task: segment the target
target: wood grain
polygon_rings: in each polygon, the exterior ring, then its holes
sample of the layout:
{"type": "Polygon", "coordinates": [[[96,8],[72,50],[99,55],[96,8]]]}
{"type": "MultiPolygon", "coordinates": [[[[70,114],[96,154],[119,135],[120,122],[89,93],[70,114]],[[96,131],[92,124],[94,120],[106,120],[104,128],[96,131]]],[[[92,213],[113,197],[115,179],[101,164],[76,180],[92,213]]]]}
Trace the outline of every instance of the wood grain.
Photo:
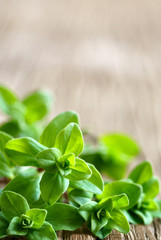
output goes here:
{"type": "MultiPolygon", "coordinates": [[[[15,91],[21,97],[31,91],[41,87],[49,90],[55,95],[55,104],[49,120],[62,111],[73,109],[79,112],[81,119],[81,126],[89,128],[96,136],[104,132],[120,131],[130,134],[139,142],[142,149],[142,160],[147,159],[152,163],[156,175],[161,179],[161,93],[161,43],[161,2],[157,0],[137,0],[133,1],[113,0],[84,0],[80,1],[32,0],[10,0],[0,1],[0,83],[5,84],[15,91]]],[[[141,239],[161,239],[161,227],[160,220],[156,220],[151,226],[132,226],[129,234],[125,235],[114,232],[106,239],[141,239]]],[[[90,234],[64,232],[59,235],[59,239],[95,239],[90,234]]],[[[0,121],[4,120],[5,116],[1,114],[0,121]]]]}

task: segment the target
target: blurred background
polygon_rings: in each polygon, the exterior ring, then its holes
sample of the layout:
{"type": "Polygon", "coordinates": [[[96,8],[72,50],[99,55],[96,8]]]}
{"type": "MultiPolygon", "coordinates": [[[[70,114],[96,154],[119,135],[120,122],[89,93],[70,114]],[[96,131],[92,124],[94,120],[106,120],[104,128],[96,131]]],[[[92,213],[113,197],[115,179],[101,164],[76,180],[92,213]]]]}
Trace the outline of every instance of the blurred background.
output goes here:
{"type": "MultiPolygon", "coordinates": [[[[66,1],[40,0],[18,0],[10,1],[0,1],[0,83],[9,87],[21,97],[30,92],[37,89],[49,89],[54,95],[54,106],[49,119],[61,112],[67,110],[74,110],[79,113],[81,120],[81,126],[87,128],[95,135],[116,131],[127,133],[137,140],[143,150],[144,158],[152,162],[156,175],[160,176],[161,168],[160,160],[161,152],[161,31],[161,5],[159,0],[128,1],[114,0],[88,0],[76,1],[70,0],[66,1]]],[[[4,118],[1,113],[0,120],[4,118]]]]}

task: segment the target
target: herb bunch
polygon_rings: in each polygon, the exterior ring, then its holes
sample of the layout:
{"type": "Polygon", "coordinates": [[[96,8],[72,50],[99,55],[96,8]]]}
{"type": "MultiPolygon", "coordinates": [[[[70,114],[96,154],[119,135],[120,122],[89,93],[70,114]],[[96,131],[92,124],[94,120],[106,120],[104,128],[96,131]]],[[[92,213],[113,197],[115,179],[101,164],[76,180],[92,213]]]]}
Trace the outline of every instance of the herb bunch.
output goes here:
{"type": "MultiPolygon", "coordinates": [[[[109,165],[108,172],[111,168],[111,176],[114,176],[113,166],[121,167],[125,169],[127,164],[139,151],[138,145],[128,137],[124,135],[114,134],[107,136],[101,137],[102,144],[99,151],[90,146],[88,151],[86,146],[84,152],[84,141],[82,132],[79,126],[79,116],[73,111],[64,112],[55,117],[44,129],[41,134],[38,131],[39,138],[31,136],[30,131],[27,133],[26,129],[36,126],[37,122],[45,116],[49,108],[39,93],[31,95],[25,101],[21,102],[13,97],[11,92],[3,87],[0,87],[0,101],[3,111],[10,114],[11,118],[7,123],[2,125],[0,133],[0,176],[8,178],[8,184],[0,190],[0,239],[9,236],[24,237],[29,240],[54,240],[57,238],[56,231],[63,230],[74,231],[85,223],[94,235],[102,239],[109,235],[113,229],[123,233],[128,233],[130,229],[129,223],[138,224],[138,223],[149,224],[156,217],[161,217],[161,202],[155,198],[159,192],[159,182],[157,178],[153,176],[152,168],[149,162],[142,162],[130,173],[127,179],[113,181],[109,180],[104,182],[100,173],[92,163],[96,161],[96,167],[100,161],[100,157],[104,162],[104,166],[109,165]],[[18,116],[17,112],[25,102],[25,115],[22,110],[18,116]],[[14,126],[13,121],[20,131],[13,131],[14,126]],[[25,132],[20,121],[23,121],[25,132]],[[89,162],[85,161],[87,156],[89,162]],[[106,162],[105,159],[111,159],[106,162]]],[[[121,179],[120,171],[115,168],[115,178],[121,179]]]]}

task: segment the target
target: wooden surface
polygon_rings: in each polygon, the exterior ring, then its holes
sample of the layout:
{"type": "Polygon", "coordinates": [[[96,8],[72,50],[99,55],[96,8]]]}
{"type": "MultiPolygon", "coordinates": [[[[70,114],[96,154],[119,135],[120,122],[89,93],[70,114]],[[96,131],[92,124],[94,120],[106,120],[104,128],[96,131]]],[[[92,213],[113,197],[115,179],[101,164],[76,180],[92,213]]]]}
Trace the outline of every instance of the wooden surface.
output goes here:
{"type": "MultiPolygon", "coordinates": [[[[58,113],[68,109],[73,109],[79,112],[81,119],[81,126],[89,128],[94,134],[98,135],[104,132],[118,131],[128,133],[138,140],[142,149],[144,159],[149,160],[152,164],[156,175],[161,179],[161,62],[161,2],[156,0],[137,0],[133,1],[113,0],[84,0],[80,1],[32,0],[16,0],[12,1],[2,0],[0,4],[0,82],[12,88],[22,97],[29,92],[40,87],[48,89],[55,94],[55,102],[53,111],[49,118],[50,119],[58,113]]],[[[152,225],[144,227],[140,226],[132,227],[130,234],[124,235],[115,232],[106,239],[139,239],[161,239],[161,223],[156,220],[152,225]]],[[[75,239],[94,239],[88,234],[63,232],[59,238],[68,240],[75,239]]],[[[1,113],[0,120],[5,118],[1,113]]]]}

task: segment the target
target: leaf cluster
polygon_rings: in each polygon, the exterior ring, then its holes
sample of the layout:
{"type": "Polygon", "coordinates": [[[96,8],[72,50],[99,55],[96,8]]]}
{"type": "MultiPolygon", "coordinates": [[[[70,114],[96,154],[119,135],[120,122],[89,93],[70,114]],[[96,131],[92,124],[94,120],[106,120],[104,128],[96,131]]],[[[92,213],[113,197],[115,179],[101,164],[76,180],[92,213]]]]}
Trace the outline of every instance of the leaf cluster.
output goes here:
{"type": "Polygon", "coordinates": [[[71,111],[64,112],[55,117],[44,129],[39,138],[31,136],[30,131],[23,131],[24,126],[30,127],[37,126],[37,123],[45,116],[49,109],[48,103],[49,98],[41,92],[37,92],[32,94],[22,101],[18,100],[17,97],[4,87],[0,87],[0,101],[2,109],[5,113],[9,114],[11,118],[7,124],[2,126],[0,133],[0,177],[6,177],[10,179],[8,183],[0,192],[0,239],[9,236],[23,236],[29,240],[56,240],[57,236],[55,231],[64,230],[72,231],[77,229],[85,223],[94,235],[103,240],[114,229],[122,233],[128,233],[130,229],[129,223],[139,224],[138,223],[148,224],[156,217],[161,217],[161,202],[155,198],[159,192],[159,182],[157,178],[153,176],[152,168],[150,162],[143,162],[134,168],[127,179],[118,180],[124,175],[127,165],[132,158],[138,154],[139,150],[138,145],[132,139],[125,135],[119,134],[104,135],[99,140],[98,147],[86,146],[84,150],[84,141],[82,132],[79,125],[79,117],[75,112],[71,111]],[[118,181],[104,181],[98,169],[103,170],[118,181]],[[14,130],[12,123],[18,126],[19,131],[12,132],[13,136],[9,135],[10,130],[14,130]]]}
{"type": "Polygon", "coordinates": [[[131,209],[126,212],[129,222],[136,224],[142,223],[143,224],[150,224],[153,220],[154,218],[159,217],[161,216],[161,211],[160,205],[161,207],[161,201],[156,199],[156,197],[159,193],[159,182],[158,178],[153,175],[153,173],[151,165],[149,162],[145,161],[146,162],[143,162],[137,166],[133,170],[129,175],[127,180],[129,181],[130,180],[135,183],[139,184],[142,189],[142,193],[139,199],[137,204],[131,209]]]}
{"type": "MultiPolygon", "coordinates": [[[[78,115],[74,112],[64,112],[53,119],[44,130],[40,138],[39,142],[30,137],[14,138],[7,138],[3,145],[3,152],[14,165],[22,167],[26,166],[30,168],[17,174],[6,186],[2,191],[0,202],[1,214],[5,224],[2,231],[1,238],[7,235],[25,236],[28,239],[37,239],[37,235],[43,239],[55,239],[56,237],[54,230],[74,230],[81,226],[84,221],[78,211],[78,207],[62,203],[64,202],[63,195],[69,188],[73,189],[76,185],[77,188],[100,194],[103,189],[103,181],[101,176],[94,166],[91,164],[87,164],[83,159],[79,158],[79,154],[83,151],[84,142],[82,133],[78,124],[79,122],[78,115]],[[40,210],[44,209],[46,214],[40,227],[35,230],[36,219],[28,214],[36,209],[40,210]],[[46,229],[50,229],[50,238],[48,235],[46,229]],[[51,134],[54,128],[54,133],[52,136],[51,134]],[[42,172],[38,173],[40,168],[42,172]],[[42,235],[44,231],[46,235],[42,235]]],[[[8,134],[3,133],[5,137],[8,134]]]]}
{"type": "Polygon", "coordinates": [[[5,113],[8,117],[8,120],[0,126],[0,131],[6,132],[7,133],[15,137],[25,136],[29,136],[38,139],[42,130],[42,126],[39,122],[47,115],[51,108],[52,104],[52,95],[45,91],[37,91],[32,93],[27,96],[22,100],[19,99],[12,91],[5,87],[1,85],[0,86],[0,107],[1,111],[5,113]]]}
{"type": "Polygon", "coordinates": [[[82,158],[88,162],[89,162],[95,165],[98,170],[102,173],[115,180],[119,180],[123,178],[124,177],[127,170],[127,168],[129,164],[133,159],[135,157],[139,154],[140,150],[138,145],[135,140],[128,136],[124,134],[120,133],[113,133],[109,134],[106,134],[101,136],[97,139],[96,137],[95,141],[96,143],[92,145],[91,143],[86,144],[84,150],[81,155],[82,158]]]}

